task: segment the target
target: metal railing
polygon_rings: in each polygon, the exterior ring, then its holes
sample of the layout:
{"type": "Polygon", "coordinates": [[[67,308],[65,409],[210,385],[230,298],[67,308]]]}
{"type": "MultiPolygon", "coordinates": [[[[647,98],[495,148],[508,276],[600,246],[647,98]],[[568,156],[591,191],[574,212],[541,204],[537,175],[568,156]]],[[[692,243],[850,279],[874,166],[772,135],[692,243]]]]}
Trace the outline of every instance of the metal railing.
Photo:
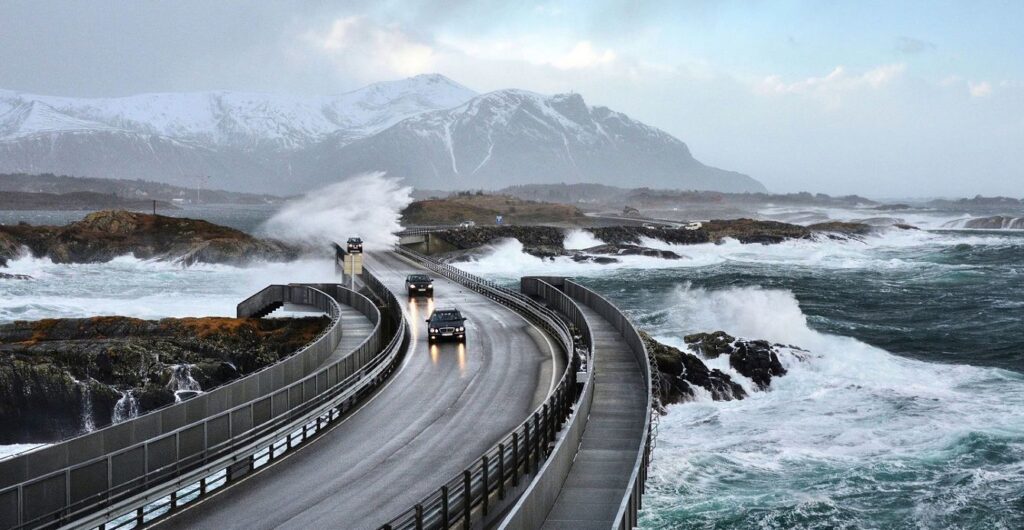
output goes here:
{"type": "MultiPolygon", "coordinates": [[[[566,369],[556,386],[543,403],[527,419],[485,452],[458,476],[454,477],[415,505],[382,526],[386,529],[401,529],[448,528],[458,524],[464,528],[483,524],[501,512],[528,483],[524,478],[540,470],[550,454],[565,421],[573,414],[579,393],[575,376],[581,362],[575,352],[590,352],[589,331],[582,335],[555,312],[526,295],[498,285],[399,246],[396,252],[441,275],[516,311],[535,323],[556,338],[568,357],[566,369]]],[[[581,314],[573,322],[581,322],[581,314]]]]}
{"type": "Polygon", "coordinates": [[[627,490],[621,501],[615,517],[615,527],[623,530],[632,528],[636,526],[647,476],[647,471],[651,460],[659,411],[659,402],[660,386],[654,386],[655,382],[659,381],[656,363],[637,330],[621,310],[601,295],[577,283],[565,280],[565,293],[592,309],[611,324],[622,336],[634,355],[643,373],[647,396],[646,408],[647,414],[643,428],[645,432],[644,442],[640,447],[632,469],[627,490]]]}
{"type": "MultiPolygon", "coordinates": [[[[139,420],[164,416],[151,414],[112,427],[111,433],[132,427],[131,434],[142,441],[42,474],[0,491],[0,528],[54,527],[74,521],[76,527],[126,528],[142,525],[229,482],[241,478],[296,445],[315,436],[390,373],[407,343],[408,332],[397,299],[367,270],[366,285],[383,300],[390,322],[383,320],[377,306],[367,298],[338,285],[311,286],[272,286],[239,305],[241,309],[256,296],[275,301],[276,297],[267,292],[288,293],[305,290],[301,298],[289,296],[289,301],[301,299],[322,302],[335,299],[321,289],[333,290],[335,297],[345,297],[375,324],[372,333],[348,355],[324,367],[315,369],[334,351],[341,337],[327,333],[302,351],[306,352],[326,338],[334,344],[326,351],[315,350],[311,358],[277,372],[265,369],[203,396],[217,395],[219,410],[190,407],[193,398],[175,407],[184,411],[179,425],[161,431],[162,420],[147,431],[139,420]],[[253,378],[276,390],[248,400],[247,381],[253,378]],[[285,374],[312,372],[288,384],[283,384],[285,374]],[[231,397],[244,403],[229,407],[231,397]],[[266,377],[266,373],[279,373],[281,377],[266,377]],[[394,332],[385,337],[385,329],[394,332]]],[[[31,460],[24,460],[25,474],[32,476],[31,460]]],[[[335,303],[332,320],[340,323],[340,312],[335,303]]],[[[260,307],[262,301],[248,307],[260,307]]]]}
{"type": "Polygon", "coordinates": [[[582,345],[589,345],[590,351],[581,356],[591,359],[587,371],[587,380],[584,384],[574,412],[567,422],[567,428],[555,444],[549,457],[498,527],[502,529],[538,528],[542,526],[560,494],[562,487],[572,468],[588,422],[595,394],[595,366],[592,358],[594,342],[590,326],[577,304],[563,292],[564,277],[526,277],[521,280],[521,291],[533,295],[558,308],[562,314],[572,322],[582,337],[582,345]]]}

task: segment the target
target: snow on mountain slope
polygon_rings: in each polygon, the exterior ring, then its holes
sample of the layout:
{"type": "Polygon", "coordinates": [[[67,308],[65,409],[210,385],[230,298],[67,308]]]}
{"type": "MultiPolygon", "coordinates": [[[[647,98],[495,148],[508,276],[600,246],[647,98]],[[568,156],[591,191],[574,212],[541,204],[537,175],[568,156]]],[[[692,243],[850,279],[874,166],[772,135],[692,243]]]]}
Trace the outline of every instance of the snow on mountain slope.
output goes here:
{"type": "Polygon", "coordinates": [[[686,145],[671,135],[603,107],[588,107],[579,94],[562,94],[548,97],[522,90],[501,90],[475,98],[455,108],[418,114],[372,136],[323,148],[315,159],[319,167],[307,171],[329,180],[337,169],[352,173],[379,169],[407,179],[417,187],[432,189],[459,189],[533,183],[581,182],[666,188],[732,191],[764,191],[763,185],[748,176],[703,165],[693,158],[686,145]]]}
{"type": "MultiPolygon", "coordinates": [[[[333,133],[352,139],[372,134],[401,120],[424,111],[448,108],[462,103],[475,95],[472,91],[440,75],[423,75],[403,80],[374,84],[355,91],[332,97],[308,97],[236,92],[157,93],[117,98],[83,99],[0,92],[0,114],[5,103],[9,110],[33,103],[45,105],[53,117],[49,120],[80,124],[86,130],[88,123],[93,123],[96,130],[116,129],[189,141],[209,146],[229,146],[239,148],[262,148],[296,149],[310,145],[333,133]]],[[[33,129],[34,122],[21,124],[18,135],[30,135],[49,128],[33,129]]],[[[12,135],[0,130],[0,139],[9,139],[12,135]]]]}
{"type": "Polygon", "coordinates": [[[50,173],[109,178],[146,178],[179,185],[191,185],[197,175],[211,176],[210,185],[223,189],[284,194],[306,191],[357,173],[382,170],[406,179],[406,183],[424,189],[502,188],[513,184],[576,182],[683,189],[731,191],[764,191],[764,186],[747,176],[706,166],[695,160],[685,144],[671,135],[603,107],[590,107],[576,94],[546,96],[522,90],[503,90],[481,95],[441,75],[431,74],[382,83],[332,97],[305,97],[234,92],[158,93],[117,98],[87,99],[32,95],[0,90],[0,172],[50,173]]]}
{"type": "Polygon", "coordinates": [[[48,105],[38,101],[11,102],[6,112],[0,113],[0,140],[21,138],[37,134],[47,134],[77,132],[110,131],[117,129],[104,124],[76,118],[59,112],[48,105]]]}

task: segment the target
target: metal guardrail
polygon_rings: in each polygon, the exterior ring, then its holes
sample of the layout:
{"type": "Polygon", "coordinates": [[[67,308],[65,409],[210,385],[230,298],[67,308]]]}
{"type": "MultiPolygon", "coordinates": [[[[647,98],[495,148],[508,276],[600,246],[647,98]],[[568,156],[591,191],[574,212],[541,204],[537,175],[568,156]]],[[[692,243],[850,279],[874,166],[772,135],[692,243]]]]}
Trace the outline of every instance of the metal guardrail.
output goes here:
{"type": "Polygon", "coordinates": [[[601,295],[574,282],[566,280],[565,291],[568,295],[594,310],[615,327],[623,337],[633,353],[644,374],[647,396],[646,408],[648,412],[643,429],[646,433],[645,440],[639,450],[631,472],[628,488],[620,504],[615,517],[616,527],[622,530],[630,529],[636,526],[647,476],[647,471],[651,460],[659,411],[660,380],[655,362],[636,329],[622,311],[601,295]]]}
{"type": "MultiPolygon", "coordinates": [[[[312,438],[390,373],[407,343],[408,332],[397,299],[368,271],[365,284],[382,299],[392,321],[386,326],[376,305],[365,297],[335,284],[319,286],[347,299],[376,324],[370,335],[346,357],[314,371],[307,367],[322,364],[341,340],[328,332],[299,353],[308,352],[326,336],[331,347],[325,351],[313,350],[317,363],[304,361],[279,372],[267,369],[221,387],[215,411],[190,406],[197,398],[157,412],[165,414],[172,410],[182,409],[180,425],[166,424],[170,429],[161,431],[163,415],[153,413],[110,427],[112,433],[131,427],[130,433],[143,441],[93,457],[0,490],[0,528],[51,528],[74,521],[74,527],[127,528],[140,526],[253,471],[299,443],[312,438]],[[251,378],[264,378],[273,392],[249,400],[246,383],[251,378]],[[313,371],[289,384],[282,384],[285,371],[313,371]],[[230,398],[245,401],[239,405],[227,408],[230,398]],[[385,327],[395,331],[389,338],[383,335],[385,327]],[[159,418],[148,423],[134,424],[146,418],[159,418]],[[267,377],[266,373],[280,373],[281,378],[267,377]]],[[[270,291],[293,294],[296,289],[305,291],[302,299],[330,307],[328,300],[335,304],[331,319],[340,323],[340,311],[332,298],[322,290],[307,286],[270,286],[270,291]]],[[[265,290],[239,305],[240,309],[256,297],[274,300],[265,290]]],[[[44,449],[34,460],[46,464],[44,449]]],[[[26,473],[34,471],[25,459],[26,473]]]]}
{"type": "MultiPolygon", "coordinates": [[[[555,312],[522,293],[516,292],[399,246],[396,252],[441,275],[516,311],[543,328],[555,338],[569,357],[566,370],[543,404],[510,433],[489,449],[460,475],[453,478],[405,512],[383,525],[382,529],[438,529],[460,525],[463,529],[481,525],[501,512],[501,507],[511,501],[527,476],[537,473],[548,457],[563,425],[573,412],[579,395],[576,378],[580,362],[575,353],[578,345],[573,329],[555,312]]],[[[581,350],[589,352],[590,343],[581,350]]],[[[579,341],[590,339],[588,334],[579,341]]]]}
{"type": "Polygon", "coordinates": [[[593,404],[595,389],[594,365],[592,357],[594,341],[588,322],[576,303],[560,289],[566,281],[560,277],[526,277],[521,279],[521,290],[525,293],[536,296],[557,309],[572,322],[582,337],[582,344],[588,346],[590,351],[584,356],[590,358],[587,378],[576,404],[576,409],[566,423],[567,427],[554,446],[549,457],[500,524],[499,529],[540,528],[558,498],[563,485],[571,470],[580,446],[593,404]]]}

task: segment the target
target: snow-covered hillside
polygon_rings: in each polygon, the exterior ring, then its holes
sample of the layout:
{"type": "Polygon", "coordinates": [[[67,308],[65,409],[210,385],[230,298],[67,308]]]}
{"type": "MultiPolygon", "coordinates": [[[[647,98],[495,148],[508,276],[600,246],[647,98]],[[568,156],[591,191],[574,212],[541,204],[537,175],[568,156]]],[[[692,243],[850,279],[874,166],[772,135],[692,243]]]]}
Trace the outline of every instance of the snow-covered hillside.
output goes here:
{"type": "Polygon", "coordinates": [[[96,177],[149,179],[189,186],[197,175],[211,176],[210,185],[221,189],[287,194],[308,190],[359,172],[384,170],[417,187],[434,189],[497,188],[524,183],[578,182],[729,191],[760,191],[765,188],[748,176],[708,167],[695,160],[683,142],[660,130],[603,107],[589,107],[577,93],[546,96],[521,90],[503,90],[481,95],[441,75],[429,74],[391,82],[379,83],[336,96],[310,97],[233,92],[161,93],[115,98],[89,99],[32,95],[0,90],[0,172],[53,173],[96,177]]]}
{"type": "Polygon", "coordinates": [[[403,119],[425,111],[448,108],[461,104],[476,94],[472,91],[440,75],[422,75],[404,80],[374,84],[352,92],[330,97],[309,97],[235,92],[157,93],[117,98],[85,99],[32,95],[0,90],[0,141],[69,130],[121,131],[161,136],[194,142],[208,146],[255,147],[301,148],[316,143],[328,135],[339,133],[351,138],[372,134],[403,119]],[[24,120],[12,127],[7,115],[26,107],[44,110],[46,119],[24,120]]]}
{"type": "Polygon", "coordinates": [[[321,151],[320,168],[344,167],[352,171],[384,170],[405,177],[421,188],[444,189],[535,183],[588,182],[620,186],[637,185],[661,188],[713,190],[734,192],[765,191],[763,185],[748,176],[703,165],[694,159],[684,143],[667,133],[604,107],[588,107],[579,94],[542,95],[522,90],[501,90],[477,97],[455,108],[421,113],[381,132],[353,142],[340,142],[321,151]]]}

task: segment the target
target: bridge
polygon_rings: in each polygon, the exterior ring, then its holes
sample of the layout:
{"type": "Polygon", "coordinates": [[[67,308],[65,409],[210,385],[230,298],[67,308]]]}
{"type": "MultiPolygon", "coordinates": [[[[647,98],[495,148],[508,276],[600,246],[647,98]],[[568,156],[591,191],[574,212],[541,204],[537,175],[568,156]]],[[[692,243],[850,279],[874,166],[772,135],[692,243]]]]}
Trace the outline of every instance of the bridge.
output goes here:
{"type": "Polygon", "coordinates": [[[500,286],[401,246],[392,251],[369,254],[358,292],[337,284],[269,286],[238,305],[238,316],[264,316],[284,304],[302,305],[331,316],[323,335],[283,361],[181,403],[0,462],[0,528],[46,528],[339,527],[350,528],[634,528],[655,432],[657,375],[636,330],[616,307],[592,290],[564,278],[523,277],[518,290],[500,286]],[[457,306],[468,316],[466,345],[428,345],[422,323],[434,306],[457,306]],[[405,275],[426,270],[435,273],[435,300],[410,300],[404,293],[405,275]]]}

